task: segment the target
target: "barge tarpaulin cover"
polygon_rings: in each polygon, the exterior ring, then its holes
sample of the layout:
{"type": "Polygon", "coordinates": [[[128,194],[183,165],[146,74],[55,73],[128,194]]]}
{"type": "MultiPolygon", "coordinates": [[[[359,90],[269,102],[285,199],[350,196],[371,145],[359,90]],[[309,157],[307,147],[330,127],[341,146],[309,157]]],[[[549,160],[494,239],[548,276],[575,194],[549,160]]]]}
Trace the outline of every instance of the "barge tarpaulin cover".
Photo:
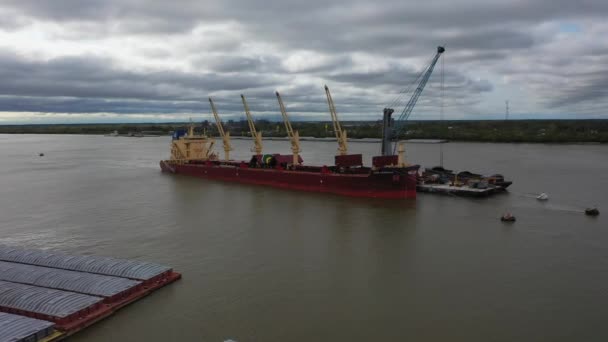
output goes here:
{"type": "Polygon", "coordinates": [[[80,272],[24,264],[0,261],[0,280],[62,290],[104,297],[112,297],[120,294],[140,284],[140,281],[123,278],[80,272]]]}
{"type": "Polygon", "coordinates": [[[153,263],[94,256],[70,255],[57,252],[20,248],[0,245],[0,260],[62,269],[121,277],[139,280],[149,280],[158,276],[172,271],[172,268],[153,263]]]}
{"type": "Polygon", "coordinates": [[[0,312],[0,342],[16,342],[37,341],[52,334],[54,329],[53,330],[54,323],[46,321],[0,312]]]}
{"type": "Polygon", "coordinates": [[[49,320],[64,319],[71,320],[76,316],[84,314],[91,309],[101,303],[103,298],[70,292],[8,282],[0,281],[0,310],[18,313],[36,314],[36,317],[42,317],[49,320]]]}

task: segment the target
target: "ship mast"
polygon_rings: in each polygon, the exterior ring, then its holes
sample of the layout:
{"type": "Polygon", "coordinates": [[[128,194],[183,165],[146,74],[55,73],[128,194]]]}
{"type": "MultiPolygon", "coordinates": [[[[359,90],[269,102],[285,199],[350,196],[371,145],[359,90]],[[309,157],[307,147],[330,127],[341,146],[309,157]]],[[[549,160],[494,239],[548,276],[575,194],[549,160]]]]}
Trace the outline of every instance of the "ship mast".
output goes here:
{"type": "Polygon", "coordinates": [[[337,112],[331,94],[327,85],[325,85],[325,90],[329,108],[332,119],[334,130],[337,139],[338,145],[338,151],[340,155],[347,155],[347,134],[346,130],[342,130],[341,125],[339,121],[337,116],[337,112]]]}
{"type": "Polygon", "coordinates": [[[257,131],[252,117],[247,103],[245,97],[241,93],[241,96],[245,111],[251,135],[254,140],[254,147],[253,151],[258,155],[262,154],[262,147],[263,149],[262,140],[262,133],[257,131]]]}
{"type": "Polygon", "coordinates": [[[190,138],[194,137],[194,124],[192,120],[192,118],[189,119],[188,131],[187,136],[190,138]]]}
{"type": "Polygon", "coordinates": [[[209,96],[209,100],[211,107],[216,123],[219,133],[222,138],[223,142],[223,147],[225,154],[225,159],[227,162],[230,158],[229,157],[230,152],[232,149],[230,142],[230,133],[225,131],[222,124],[213,101],[209,96]]]}
{"type": "Polygon", "coordinates": [[[298,131],[294,131],[290,122],[284,105],[280,95],[277,90],[276,94],[279,104],[280,109],[283,119],[287,133],[291,143],[291,147],[293,158],[293,165],[297,165],[299,162],[299,154],[301,151],[299,141],[299,136],[298,131]]]}

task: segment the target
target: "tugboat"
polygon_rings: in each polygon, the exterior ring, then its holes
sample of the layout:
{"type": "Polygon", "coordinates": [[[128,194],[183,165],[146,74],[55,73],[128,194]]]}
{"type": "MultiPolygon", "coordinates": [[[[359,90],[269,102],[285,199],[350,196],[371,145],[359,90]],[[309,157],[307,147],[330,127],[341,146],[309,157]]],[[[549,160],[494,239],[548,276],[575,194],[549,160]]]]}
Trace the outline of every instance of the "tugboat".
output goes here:
{"type": "Polygon", "coordinates": [[[506,181],[502,175],[500,174],[495,174],[485,178],[488,180],[488,183],[499,187],[505,190],[512,184],[512,181],[506,181]]]}
{"type": "Polygon", "coordinates": [[[595,208],[588,208],[585,210],[585,214],[588,216],[597,216],[599,215],[599,211],[598,209],[594,207],[595,208]]]}
{"type": "Polygon", "coordinates": [[[516,220],[515,215],[514,217],[511,213],[507,212],[501,216],[501,221],[506,222],[515,222],[516,220]]]}

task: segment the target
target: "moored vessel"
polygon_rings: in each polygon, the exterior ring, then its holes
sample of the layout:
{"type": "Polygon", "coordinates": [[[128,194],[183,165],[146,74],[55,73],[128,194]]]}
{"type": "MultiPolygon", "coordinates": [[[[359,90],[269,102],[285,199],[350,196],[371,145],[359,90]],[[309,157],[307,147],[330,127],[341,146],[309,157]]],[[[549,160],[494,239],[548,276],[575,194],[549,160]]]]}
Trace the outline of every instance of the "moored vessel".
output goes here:
{"type": "Polygon", "coordinates": [[[374,157],[372,167],[363,166],[361,154],[341,155],[335,156],[335,166],[323,166],[305,165],[299,154],[294,165],[294,155],[268,154],[256,154],[248,161],[220,160],[211,149],[215,143],[214,139],[203,135],[195,135],[192,125],[187,132],[176,132],[171,143],[171,158],[160,162],[161,169],[165,172],[238,183],[261,185],[293,190],[316,192],[358,197],[395,199],[416,197],[416,182],[419,165],[399,164],[399,156],[384,156],[374,157]]]}
{"type": "MultiPolygon", "coordinates": [[[[439,167],[428,168],[424,169],[419,178],[419,190],[427,192],[436,192],[455,193],[463,195],[479,196],[492,194],[505,191],[513,183],[507,180],[500,174],[494,174],[489,176],[485,176],[467,171],[455,173],[454,171],[439,167]],[[464,190],[462,191],[451,191],[453,190],[464,190]]],[[[545,193],[546,198],[538,198],[541,200],[549,198],[545,193]]]]}

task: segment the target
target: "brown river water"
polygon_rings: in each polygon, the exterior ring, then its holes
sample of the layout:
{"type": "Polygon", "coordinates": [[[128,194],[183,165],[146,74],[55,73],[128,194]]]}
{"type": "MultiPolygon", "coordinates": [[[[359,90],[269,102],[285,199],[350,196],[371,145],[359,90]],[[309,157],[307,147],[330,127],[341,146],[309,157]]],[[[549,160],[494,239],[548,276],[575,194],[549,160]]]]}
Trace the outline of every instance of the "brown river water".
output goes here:
{"type": "MultiPolygon", "coordinates": [[[[146,260],[170,265],[183,274],[183,279],[122,310],[115,315],[72,337],[70,341],[313,341],[608,341],[608,145],[571,145],[452,143],[444,144],[444,163],[446,168],[486,173],[499,172],[514,181],[509,193],[485,199],[471,199],[420,193],[416,200],[368,200],[234,184],[162,174],[157,161],[168,157],[170,137],[129,138],[123,137],[49,135],[0,135],[0,244],[146,260]],[[497,218],[508,210],[518,218],[515,224],[504,224],[497,218]],[[596,205],[602,213],[596,218],[584,216],[583,208],[596,205]],[[533,198],[539,192],[548,192],[550,199],[542,204],[533,198]]],[[[337,146],[333,142],[302,142],[304,161],[313,164],[330,164],[337,146]]],[[[433,167],[439,160],[439,144],[407,144],[408,160],[433,167]]],[[[367,165],[379,149],[378,143],[350,143],[351,153],[363,153],[367,165]]],[[[235,141],[234,157],[248,159],[251,141],[235,141]]],[[[266,141],[266,151],[290,153],[287,141],[266,141]]]]}

